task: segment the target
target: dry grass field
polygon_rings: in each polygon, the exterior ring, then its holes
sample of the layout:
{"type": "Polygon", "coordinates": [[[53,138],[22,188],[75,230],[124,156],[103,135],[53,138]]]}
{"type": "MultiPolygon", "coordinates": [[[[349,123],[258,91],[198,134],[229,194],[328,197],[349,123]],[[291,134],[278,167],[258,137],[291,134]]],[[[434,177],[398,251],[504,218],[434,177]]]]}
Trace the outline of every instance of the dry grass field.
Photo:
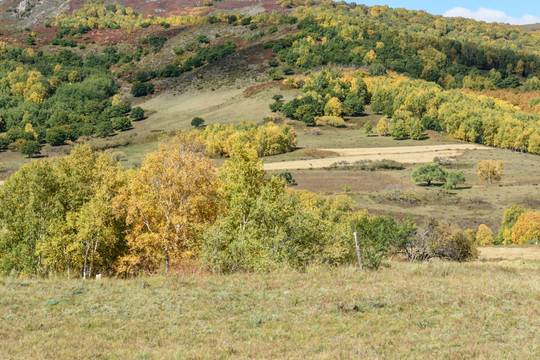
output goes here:
{"type": "Polygon", "coordinates": [[[360,148],[347,148],[317,149],[328,153],[336,153],[340,157],[331,157],[319,159],[298,160],[268,163],[264,165],[265,170],[270,171],[289,169],[291,170],[324,168],[329,167],[335,162],[344,161],[351,163],[362,160],[369,160],[373,161],[387,159],[397,161],[406,164],[428,163],[432,161],[434,157],[450,157],[454,158],[460,156],[467,150],[489,150],[492,148],[473,144],[455,143],[457,144],[435,145],[425,145],[394,147],[360,148]]]}
{"type": "Polygon", "coordinates": [[[540,260],[505,260],[464,263],[433,262],[416,264],[396,262],[378,272],[360,271],[353,267],[309,269],[305,272],[283,271],[267,274],[240,274],[225,276],[200,273],[138,278],[129,280],[109,279],[90,281],[54,279],[40,280],[0,278],[0,354],[3,359],[333,359],[538,359],[540,355],[538,336],[540,332],[540,260]]]}

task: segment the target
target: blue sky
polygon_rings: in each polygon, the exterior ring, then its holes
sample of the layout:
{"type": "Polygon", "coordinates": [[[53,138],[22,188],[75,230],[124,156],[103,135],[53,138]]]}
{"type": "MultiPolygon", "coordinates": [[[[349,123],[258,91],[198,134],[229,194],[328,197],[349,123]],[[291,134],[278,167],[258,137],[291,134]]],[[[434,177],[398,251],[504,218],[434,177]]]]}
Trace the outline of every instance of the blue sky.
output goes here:
{"type": "Polygon", "coordinates": [[[495,21],[516,24],[527,24],[540,22],[540,0],[496,0],[484,1],[486,0],[452,1],[416,0],[357,0],[353,1],[359,4],[374,5],[388,5],[393,8],[404,8],[418,10],[425,10],[430,13],[438,15],[453,16],[461,16],[489,22],[495,21]]]}

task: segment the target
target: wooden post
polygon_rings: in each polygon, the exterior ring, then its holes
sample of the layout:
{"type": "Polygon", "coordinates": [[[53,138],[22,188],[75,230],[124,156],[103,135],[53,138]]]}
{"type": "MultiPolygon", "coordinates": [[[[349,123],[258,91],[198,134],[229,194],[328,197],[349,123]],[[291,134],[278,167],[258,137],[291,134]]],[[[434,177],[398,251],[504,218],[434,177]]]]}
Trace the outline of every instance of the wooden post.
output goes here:
{"type": "Polygon", "coordinates": [[[359,266],[362,271],[363,269],[363,265],[361,248],[360,248],[357,235],[357,232],[354,232],[353,235],[354,237],[357,254],[359,266]]]}

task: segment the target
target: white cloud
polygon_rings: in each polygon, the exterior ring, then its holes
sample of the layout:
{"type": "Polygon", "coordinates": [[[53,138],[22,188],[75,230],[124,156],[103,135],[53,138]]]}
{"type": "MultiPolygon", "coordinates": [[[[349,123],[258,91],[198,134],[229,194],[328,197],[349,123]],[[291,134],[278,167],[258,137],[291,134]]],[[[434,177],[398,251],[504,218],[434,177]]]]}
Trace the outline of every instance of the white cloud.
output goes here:
{"type": "Polygon", "coordinates": [[[516,17],[508,16],[505,12],[498,10],[484,8],[480,8],[476,11],[475,11],[461,7],[456,7],[445,12],[442,16],[449,17],[460,17],[469,18],[481,21],[490,22],[496,22],[507,23],[517,25],[540,23],[540,18],[529,14],[526,14],[520,17],[516,17]]]}

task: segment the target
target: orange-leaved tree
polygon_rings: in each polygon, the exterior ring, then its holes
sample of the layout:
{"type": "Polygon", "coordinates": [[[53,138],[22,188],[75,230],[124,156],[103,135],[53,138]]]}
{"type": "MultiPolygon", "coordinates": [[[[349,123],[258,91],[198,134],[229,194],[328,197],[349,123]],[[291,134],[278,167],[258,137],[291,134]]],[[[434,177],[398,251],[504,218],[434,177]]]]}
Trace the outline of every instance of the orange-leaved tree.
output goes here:
{"type": "Polygon", "coordinates": [[[117,199],[117,210],[125,211],[128,228],[127,237],[130,254],[122,259],[119,266],[119,272],[130,273],[145,270],[149,272],[154,271],[163,264],[165,273],[169,271],[170,264],[195,257],[200,247],[200,231],[202,226],[213,221],[217,213],[218,201],[217,191],[218,181],[214,162],[203,154],[203,144],[195,139],[189,140],[186,136],[181,134],[172,139],[169,143],[161,144],[159,150],[147,156],[141,168],[131,172],[127,188],[117,199]]]}
{"type": "Polygon", "coordinates": [[[512,230],[512,242],[515,244],[523,244],[529,242],[536,241],[540,241],[540,212],[528,212],[523,214],[519,217],[512,230]]]}

